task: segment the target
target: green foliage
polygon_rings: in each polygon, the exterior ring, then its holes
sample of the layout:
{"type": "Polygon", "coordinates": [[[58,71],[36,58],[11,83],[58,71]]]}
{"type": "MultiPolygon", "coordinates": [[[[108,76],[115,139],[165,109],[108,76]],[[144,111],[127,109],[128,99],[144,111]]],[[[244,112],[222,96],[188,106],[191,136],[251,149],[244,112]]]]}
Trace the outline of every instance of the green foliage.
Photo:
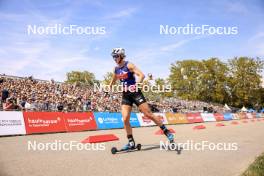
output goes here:
{"type": "Polygon", "coordinates": [[[169,91],[168,88],[169,83],[170,85],[169,81],[161,78],[157,78],[156,80],[155,78],[155,85],[158,89],[160,92],[155,94],[159,94],[162,98],[167,97],[171,97],[173,96],[173,92],[169,91]]]}
{"type": "Polygon", "coordinates": [[[258,93],[261,93],[260,88],[261,90],[261,73],[263,69],[263,60],[262,60],[258,58],[239,57],[238,59],[237,57],[229,61],[230,69],[230,85],[232,89],[232,103],[236,106],[243,106],[241,105],[250,106],[255,105],[259,103],[261,95],[258,93]]]}
{"type": "Polygon", "coordinates": [[[249,167],[241,176],[263,176],[264,172],[264,152],[263,154],[256,158],[256,159],[249,167]]]}
{"type": "Polygon", "coordinates": [[[95,78],[94,74],[87,71],[82,71],[84,72],[78,71],[72,71],[70,72],[66,73],[67,77],[66,83],[74,83],[78,85],[85,85],[90,86],[94,84],[94,83],[98,83],[98,82],[95,78]]]}
{"type": "Polygon", "coordinates": [[[227,88],[228,84],[228,70],[229,72],[227,65],[223,63],[217,58],[213,58],[206,60],[202,60],[203,68],[202,72],[199,78],[201,79],[200,91],[199,91],[201,96],[200,99],[204,101],[214,102],[223,103],[227,101],[229,97],[227,92],[228,92],[227,88]]]}
{"type": "Polygon", "coordinates": [[[102,81],[104,85],[109,85],[111,81],[113,76],[113,72],[107,72],[104,76],[104,80],[102,81]]]}
{"type": "Polygon", "coordinates": [[[220,103],[222,104],[226,103],[237,107],[241,107],[244,105],[248,107],[257,107],[264,106],[263,99],[263,90],[261,87],[261,75],[264,65],[264,61],[259,58],[237,57],[231,59],[226,63],[217,58],[211,58],[207,60],[197,61],[199,60],[188,60],[178,61],[174,64],[171,64],[169,80],[172,85],[173,89],[180,98],[191,100],[197,100],[220,103]]]}
{"type": "Polygon", "coordinates": [[[172,64],[171,69],[170,68],[171,73],[169,77],[169,80],[172,86],[173,90],[175,90],[176,91],[178,96],[182,97],[184,99],[192,100],[196,100],[200,99],[200,92],[199,94],[201,84],[202,84],[200,77],[202,73],[203,69],[203,65],[200,61],[194,60],[185,60],[183,61],[178,61],[174,64],[172,64]]]}

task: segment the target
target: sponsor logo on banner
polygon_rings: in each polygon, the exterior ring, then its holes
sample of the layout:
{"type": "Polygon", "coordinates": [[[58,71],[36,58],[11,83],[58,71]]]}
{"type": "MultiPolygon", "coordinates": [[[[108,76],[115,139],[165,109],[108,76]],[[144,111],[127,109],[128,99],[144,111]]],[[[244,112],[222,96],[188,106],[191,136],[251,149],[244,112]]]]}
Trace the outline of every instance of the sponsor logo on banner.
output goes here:
{"type": "Polygon", "coordinates": [[[7,135],[13,135],[22,134],[26,134],[25,126],[24,121],[23,115],[22,112],[17,112],[4,111],[0,112],[0,136],[7,135]]]}
{"type": "Polygon", "coordinates": [[[204,122],[211,122],[216,121],[216,120],[213,114],[211,113],[201,113],[202,118],[204,122]]]}
{"type": "Polygon", "coordinates": [[[185,114],[178,113],[174,114],[176,113],[166,113],[165,115],[167,118],[168,124],[178,124],[185,123],[189,123],[187,119],[185,114]]]}
{"type": "Polygon", "coordinates": [[[63,113],[59,112],[23,112],[23,116],[24,116],[27,134],[37,133],[56,132],[62,132],[66,131],[66,126],[65,122],[63,118],[63,113]]]}
{"type": "Polygon", "coordinates": [[[67,113],[64,113],[63,116],[64,119],[66,124],[67,131],[80,131],[89,130],[93,130],[97,129],[97,126],[95,121],[94,116],[92,112],[86,112],[80,113],[71,112],[67,113]]]}
{"type": "Polygon", "coordinates": [[[143,113],[136,113],[140,124],[140,126],[152,126],[156,125],[154,122],[147,117],[144,116],[143,113]]]}
{"type": "Polygon", "coordinates": [[[165,113],[166,119],[167,117],[168,124],[176,124],[176,120],[177,121],[174,113],[168,112],[169,113],[165,113]]]}
{"type": "Polygon", "coordinates": [[[198,123],[203,122],[203,120],[200,113],[187,113],[186,116],[189,123],[198,123]]]}
{"type": "Polygon", "coordinates": [[[228,121],[226,120],[232,120],[232,118],[233,118],[231,113],[224,113],[224,120],[228,121]]]}
{"type": "Polygon", "coordinates": [[[176,123],[189,123],[189,121],[187,119],[186,114],[180,113],[176,113],[178,114],[175,114],[176,119],[176,123]]]}
{"type": "Polygon", "coordinates": [[[216,121],[223,121],[224,119],[224,115],[220,113],[214,113],[214,118],[215,116],[216,121]]]}
{"type": "Polygon", "coordinates": [[[130,118],[130,123],[131,127],[140,127],[140,124],[137,116],[136,113],[131,113],[130,118]]]}
{"type": "Polygon", "coordinates": [[[98,129],[106,129],[119,128],[123,128],[124,126],[122,119],[122,117],[121,113],[117,113],[103,112],[95,112],[94,115],[97,125],[98,129]]]}

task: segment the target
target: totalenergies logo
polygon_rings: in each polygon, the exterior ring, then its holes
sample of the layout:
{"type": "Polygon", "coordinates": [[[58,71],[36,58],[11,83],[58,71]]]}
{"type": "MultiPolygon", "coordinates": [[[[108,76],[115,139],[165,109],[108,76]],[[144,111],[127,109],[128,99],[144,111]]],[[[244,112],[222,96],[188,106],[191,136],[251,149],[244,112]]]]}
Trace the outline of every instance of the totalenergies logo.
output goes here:
{"type": "Polygon", "coordinates": [[[123,73],[119,74],[116,75],[118,79],[127,79],[128,77],[128,72],[121,72],[123,73]]]}

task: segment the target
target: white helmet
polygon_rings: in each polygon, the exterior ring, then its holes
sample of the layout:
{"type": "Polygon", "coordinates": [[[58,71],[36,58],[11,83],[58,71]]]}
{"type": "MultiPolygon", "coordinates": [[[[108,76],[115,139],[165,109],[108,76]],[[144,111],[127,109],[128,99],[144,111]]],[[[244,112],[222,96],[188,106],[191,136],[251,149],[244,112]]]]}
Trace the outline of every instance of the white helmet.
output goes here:
{"type": "Polygon", "coordinates": [[[116,55],[120,55],[124,57],[125,57],[125,49],[121,48],[113,48],[112,51],[111,55],[113,56],[116,55]]]}

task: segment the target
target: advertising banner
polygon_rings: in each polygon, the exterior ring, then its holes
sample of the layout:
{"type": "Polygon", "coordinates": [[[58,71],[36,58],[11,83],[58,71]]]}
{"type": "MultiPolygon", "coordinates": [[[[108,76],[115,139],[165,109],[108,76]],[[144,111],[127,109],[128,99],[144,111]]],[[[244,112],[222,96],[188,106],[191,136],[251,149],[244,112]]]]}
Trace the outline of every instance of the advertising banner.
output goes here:
{"type": "Polygon", "coordinates": [[[264,113],[257,113],[256,116],[256,118],[264,118],[264,113]]]}
{"type": "Polygon", "coordinates": [[[189,123],[191,122],[187,119],[187,115],[183,113],[172,113],[168,112],[170,113],[165,113],[166,119],[167,117],[168,124],[184,124],[189,123]]]}
{"type": "Polygon", "coordinates": [[[214,118],[215,116],[216,121],[224,121],[224,115],[220,113],[214,113],[214,118]]]}
{"type": "Polygon", "coordinates": [[[182,124],[189,123],[189,121],[187,119],[186,114],[180,113],[173,113],[172,115],[172,119],[174,124],[182,124]]]}
{"type": "Polygon", "coordinates": [[[239,114],[235,113],[232,113],[232,119],[235,120],[239,120],[240,118],[239,114]]]}
{"type": "Polygon", "coordinates": [[[246,114],[247,113],[241,112],[243,113],[238,113],[240,119],[247,119],[248,118],[246,114]]]}
{"type": "Polygon", "coordinates": [[[176,113],[175,115],[176,119],[176,123],[179,124],[189,123],[189,121],[187,119],[186,114],[180,113],[176,113]]]}
{"type": "Polygon", "coordinates": [[[94,115],[98,129],[109,129],[118,128],[122,128],[124,127],[122,119],[122,117],[121,113],[117,113],[103,112],[94,112],[94,115]]]}
{"type": "Polygon", "coordinates": [[[66,129],[65,122],[63,117],[63,113],[59,112],[23,112],[23,114],[25,122],[26,130],[27,134],[38,133],[58,132],[62,132],[66,131],[66,129]]]}
{"type": "Polygon", "coordinates": [[[140,124],[140,126],[152,126],[156,125],[154,122],[147,117],[144,116],[143,113],[136,113],[140,124]]]}
{"type": "Polygon", "coordinates": [[[232,114],[230,113],[224,113],[224,120],[226,121],[234,119],[233,118],[232,114]]]}
{"type": "Polygon", "coordinates": [[[168,124],[176,124],[177,120],[175,114],[176,113],[167,112],[169,113],[165,113],[166,119],[167,117],[168,124]]]}
{"type": "Polygon", "coordinates": [[[137,116],[136,113],[131,113],[130,118],[130,123],[131,127],[140,127],[140,124],[137,116]]]}
{"type": "Polygon", "coordinates": [[[253,119],[254,118],[252,113],[246,113],[246,117],[249,119],[253,119]]]}
{"type": "Polygon", "coordinates": [[[202,118],[204,122],[212,122],[216,121],[216,120],[213,114],[211,113],[201,113],[202,118]]]}
{"type": "Polygon", "coordinates": [[[200,113],[187,113],[186,116],[189,123],[198,123],[203,122],[203,120],[200,113]]]}
{"type": "Polygon", "coordinates": [[[69,112],[67,113],[63,113],[63,117],[66,124],[66,127],[67,131],[77,131],[92,130],[96,130],[97,128],[96,122],[94,116],[92,112],[78,112],[80,113],[73,112],[69,112]]]}
{"type": "Polygon", "coordinates": [[[154,113],[154,115],[158,116],[160,120],[161,120],[163,124],[168,124],[167,117],[166,119],[165,113],[154,113]]]}
{"type": "Polygon", "coordinates": [[[15,112],[5,111],[1,111],[0,114],[0,136],[7,135],[13,135],[22,134],[26,134],[25,125],[23,116],[22,112],[15,112]]]}

